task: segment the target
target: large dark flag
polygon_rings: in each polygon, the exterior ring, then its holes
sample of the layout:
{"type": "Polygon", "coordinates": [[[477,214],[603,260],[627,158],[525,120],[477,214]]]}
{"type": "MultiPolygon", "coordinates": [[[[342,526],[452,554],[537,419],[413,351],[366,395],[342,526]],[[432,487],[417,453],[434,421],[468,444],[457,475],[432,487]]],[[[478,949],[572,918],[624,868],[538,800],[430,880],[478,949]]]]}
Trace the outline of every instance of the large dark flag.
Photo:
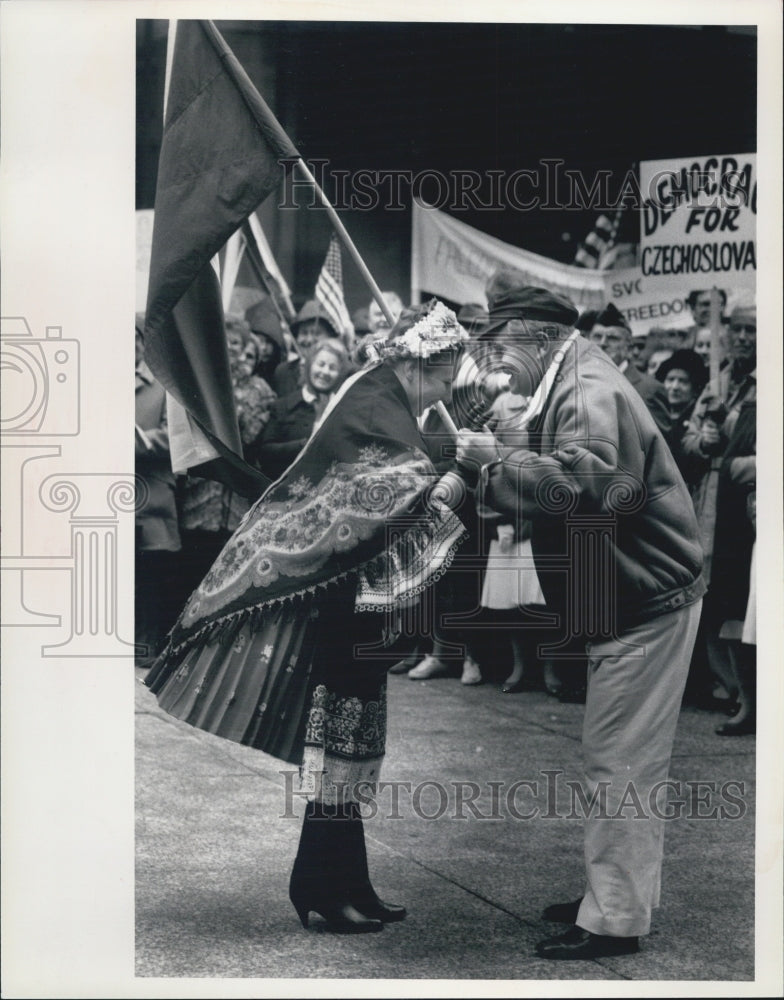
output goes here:
{"type": "Polygon", "coordinates": [[[196,422],[220,456],[197,471],[223,481],[247,495],[256,496],[269,481],[244,462],[231,384],[219,284],[210,261],[229,237],[276,187],[299,154],[211,21],[178,21],[172,55],[157,184],[145,331],[145,357],[156,377],[196,422]]]}

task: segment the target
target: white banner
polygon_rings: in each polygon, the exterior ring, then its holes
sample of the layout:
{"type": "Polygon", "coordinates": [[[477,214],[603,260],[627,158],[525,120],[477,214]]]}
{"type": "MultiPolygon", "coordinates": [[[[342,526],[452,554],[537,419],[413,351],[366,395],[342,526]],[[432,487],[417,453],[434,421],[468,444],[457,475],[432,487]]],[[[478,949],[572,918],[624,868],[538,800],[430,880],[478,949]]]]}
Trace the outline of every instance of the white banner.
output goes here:
{"type": "Polygon", "coordinates": [[[591,308],[601,308],[605,300],[605,279],[602,273],[563,264],[513,246],[486,234],[440,211],[415,201],[413,206],[411,283],[413,301],[423,290],[461,304],[471,302],[486,305],[485,287],[491,275],[501,266],[518,271],[530,284],[564,294],[582,311],[591,308]]]}
{"type": "Polygon", "coordinates": [[[650,161],[640,163],[640,184],[643,197],[641,212],[641,265],[646,287],[668,294],[689,292],[717,286],[729,292],[734,288],[756,286],[756,154],[743,154],[650,161]]]}

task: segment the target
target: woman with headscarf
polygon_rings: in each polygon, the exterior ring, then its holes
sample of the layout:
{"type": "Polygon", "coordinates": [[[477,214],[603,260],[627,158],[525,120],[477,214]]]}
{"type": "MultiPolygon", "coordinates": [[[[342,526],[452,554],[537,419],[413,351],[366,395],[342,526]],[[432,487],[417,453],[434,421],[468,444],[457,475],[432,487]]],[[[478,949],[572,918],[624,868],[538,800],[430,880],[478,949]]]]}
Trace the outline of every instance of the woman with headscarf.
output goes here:
{"type": "Polygon", "coordinates": [[[445,501],[455,504],[461,481],[453,474],[441,481],[428,457],[416,418],[426,406],[450,398],[457,354],[467,335],[450,310],[434,301],[406,311],[376,350],[377,362],[349,379],[327,409],[318,428],[285,474],[256,502],[185,607],[166,649],[145,680],[165,710],[190,724],[298,765],[309,798],[290,884],[290,898],[305,927],[311,910],[323,915],[330,930],[345,933],[374,932],[405,916],[405,908],[382,902],[370,883],[359,802],[373,795],[386,748],[386,645],[428,588],[447,568],[465,529],[445,501]]]}

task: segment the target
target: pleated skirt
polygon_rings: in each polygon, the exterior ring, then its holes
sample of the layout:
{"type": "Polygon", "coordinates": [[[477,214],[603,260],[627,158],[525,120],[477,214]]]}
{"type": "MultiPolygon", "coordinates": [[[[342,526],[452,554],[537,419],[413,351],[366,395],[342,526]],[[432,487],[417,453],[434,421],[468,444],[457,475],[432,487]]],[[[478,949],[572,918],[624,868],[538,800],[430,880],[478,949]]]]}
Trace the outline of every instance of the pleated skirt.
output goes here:
{"type": "Polygon", "coordinates": [[[271,613],[254,631],[246,622],[229,642],[207,637],[178,656],[163,654],[144,680],[166,713],[201,730],[265,752],[300,769],[303,791],[325,803],[374,793],[385,751],[386,733],[386,671],[393,658],[383,650],[383,615],[354,612],[355,582],[343,583],[323,592],[298,598],[296,604],[271,613]]]}

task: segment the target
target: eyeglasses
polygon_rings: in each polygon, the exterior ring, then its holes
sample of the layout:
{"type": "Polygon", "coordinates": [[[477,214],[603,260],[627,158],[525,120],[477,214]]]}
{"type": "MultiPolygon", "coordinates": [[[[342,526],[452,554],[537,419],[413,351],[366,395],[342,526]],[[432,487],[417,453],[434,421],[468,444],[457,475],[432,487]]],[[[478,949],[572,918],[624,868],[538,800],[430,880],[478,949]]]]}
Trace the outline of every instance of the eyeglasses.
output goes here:
{"type": "Polygon", "coordinates": [[[757,332],[757,328],[755,324],[730,324],[730,331],[734,333],[744,332],[750,334],[754,334],[757,332]]]}

